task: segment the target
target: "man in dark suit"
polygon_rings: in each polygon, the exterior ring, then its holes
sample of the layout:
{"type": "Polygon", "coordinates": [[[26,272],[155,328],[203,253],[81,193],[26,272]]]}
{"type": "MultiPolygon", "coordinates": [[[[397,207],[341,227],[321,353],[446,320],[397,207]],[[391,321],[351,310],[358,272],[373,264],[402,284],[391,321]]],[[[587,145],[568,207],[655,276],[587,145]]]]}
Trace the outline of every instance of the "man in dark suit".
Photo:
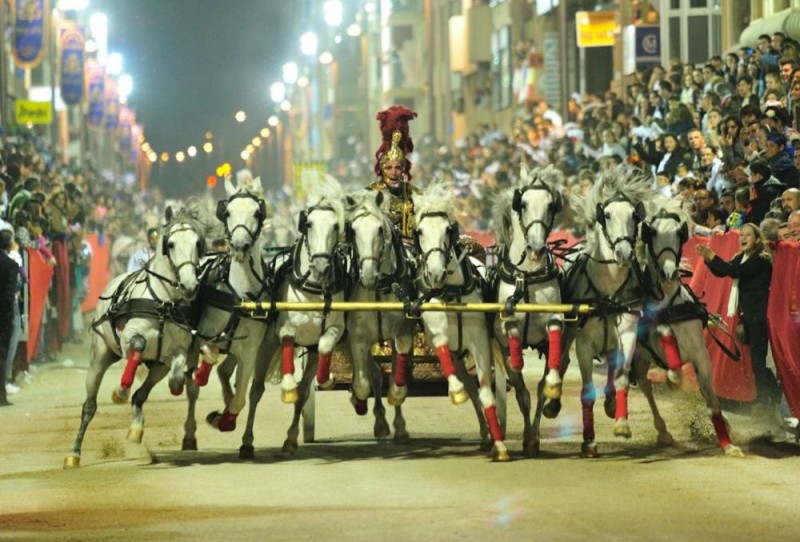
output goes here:
{"type": "Polygon", "coordinates": [[[6,373],[5,364],[10,343],[13,324],[14,304],[16,300],[16,292],[18,285],[19,267],[16,262],[8,256],[7,251],[11,248],[13,237],[12,232],[8,230],[1,230],[0,235],[0,407],[11,405],[6,396],[6,373]]]}

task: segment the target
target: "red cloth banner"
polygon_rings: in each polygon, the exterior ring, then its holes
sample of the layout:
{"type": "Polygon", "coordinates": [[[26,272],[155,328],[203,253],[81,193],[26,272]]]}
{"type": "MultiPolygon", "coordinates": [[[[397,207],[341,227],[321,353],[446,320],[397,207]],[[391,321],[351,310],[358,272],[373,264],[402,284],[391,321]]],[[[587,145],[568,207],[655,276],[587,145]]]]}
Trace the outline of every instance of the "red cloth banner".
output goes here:
{"type": "Polygon", "coordinates": [[[69,256],[67,246],[65,240],[56,240],[51,243],[51,249],[55,258],[57,263],[55,269],[55,286],[58,336],[59,344],[63,343],[69,337],[71,329],[71,304],[70,273],[69,256]]]}
{"type": "Polygon", "coordinates": [[[774,251],[773,272],[768,310],[769,332],[770,343],[779,378],[789,407],[795,417],[800,415],[800,282],[797,278],[800,274],[800,242],[782,241],[777,243],[774,251]]]}
{"type": "Polygon", "coordinates": [[[49,266],[37,250],[30,248],[26,248],[29,263],[28,272],[29,285],[28,330],[28,335],[26,352],[28,364],[36,356],[39,344],[39,336],[50,284],[54,274],[53,268],[49,266]]]}
{"type": "Polygon", "coordinates": [[[81,305],[82,312],[87,312],[95,310],[99,297],[111,278],[109,268],[110,257],[109,252],[109,241],[108,237],[103,238],[105,242],[101,244],[97,234],[93,233],[85,235],[85,240],[90,244],[92,252],[89,271],[89,278],[88,292],[81,305]]]}
{"type": "MultiPolygon", "coordinates": [[[[742,354],[740,362],[734,361],[721,349],[710,335],[712,332],[729,350],[734,351],[734,339],[725,335],[721,329],[706,330],[706,345],[711,359],[712,369],[712,384],[715,394],[723,398],[743,402],[753,401],[756,397],[755,383],[750,363],[750,352],[747,346],[735,342],[742,354]]],[[[702,258],[697,258],[690,286],[694,292],[707,306],[708,312],[720,315],[731,335],[735,335],[734,331],[739,320],[738,315],[727,316],[729,297],[733,279],[727,277],[721,278],[714,276],[710,271],[702,258]]],[[[726,260],[730,260],[739,249],[739,231],[732,231],[722,235],[714,235],[709,238],[694,238],[694,244],[688,243],[684,246],[684,255],[690,258],[689,249],[693,252],[695,243],[708,243],[717,255],[726,260]]]]}

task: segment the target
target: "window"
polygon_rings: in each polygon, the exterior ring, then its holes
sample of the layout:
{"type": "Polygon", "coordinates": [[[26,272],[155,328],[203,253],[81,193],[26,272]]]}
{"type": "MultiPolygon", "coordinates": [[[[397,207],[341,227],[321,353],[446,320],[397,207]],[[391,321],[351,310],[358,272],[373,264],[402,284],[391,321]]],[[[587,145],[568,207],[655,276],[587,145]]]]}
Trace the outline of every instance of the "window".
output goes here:
{"type": "Polygon", "coordinates": [[[494,111],[510,107],[512,100],[512,95],[513,87],[512,83],[513,77],[513,69],[511,55],[511,31],[510,27],[505,27],[492,33],[492,75],[493,79],[492,88],[492,103],[494,111]]]}

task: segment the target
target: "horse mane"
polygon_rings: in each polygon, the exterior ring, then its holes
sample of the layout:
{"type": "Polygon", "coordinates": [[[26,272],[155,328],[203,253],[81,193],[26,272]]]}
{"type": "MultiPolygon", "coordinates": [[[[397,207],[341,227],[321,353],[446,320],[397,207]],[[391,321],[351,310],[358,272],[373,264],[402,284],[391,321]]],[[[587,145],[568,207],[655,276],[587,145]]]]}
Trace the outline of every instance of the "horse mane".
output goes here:
{"type": "Polygon", "coordinates": [[[675,199],[660,198],[659,202],[655,204],[654,212],[648,213],[652,219],[658,212],[658,211],[663,209],[665,212],[674,214],[678,216],[682,223],[689,223],[691,222],[689,214],[683,206],[683,202],[675,199]]]}
{"type": "Polygon", "coordinates": [[[418,218],[421,214],[429,212],[444,212],[451,216],[450,210],[454,207],[454,189],[453,184],[437,176],[431,182],[424,190],[422,194],[416,194],[412,195],[414,206],[415,222],[418,222],[418,218]]]}
{"type": "Polygon", "coordinates": [[[174,224],[183,222],[189,224],[199,236],[205,239],[215,239],[224,237],[224,226],[212,214],[203,201],[195,195],[186,200],[183,204],[173,215],[171,220],[162,226],[162,235],[166,234],[174,224]]]}
{"type": "Polygon", "coordinates": [[[529,168],[521,168],[519,181],[513,186],[496,194],[492,200],[492,222],[498,234],[498,238],[501,243],[507,244],[511,242],[513,237],[512,216],[511,206],[515,190],[523,188],[535,182],[539,182],[545,185],[554,193],[562,194],[565,181],[563,173],[552,165],[529,168]]]}
{"type": "Polygon", "coordinates": [[[634,205],[651,200],[655,195],[651,178],[646,174],[630,166],[620,165],[615,168],[606,170],[600,173],[590,191],[583,197],[575,195],[571,196],[570,203],[576,212],[576,217],[586,228],[595,225],[597,204],[601,204],[614,196],[622,195],[634,205]]]}
{"type": "MultiPolygon", "coordinates": [[[[354,200],[354,204],[347,207],[350,213],[357,209],[377,218],[381,220],[387,233],[391,231],[393,225],[386,209],[376,204],[375,197],[376,192],[374,191],[361,188],[348,194],[348,197],[354,200]]],[[[389,201],[385,197],[384,202],[389,201]]]]}
{"type": "Polygon", "coordinates": [[[346,215],[344,204],[345,191],[341,183],[334,177],[328,174],[318,173],[313,173],[309,175],[303,175],[301,179],[304,191],[308,195],[307,206],[309,208],[317,205],[324,204],[330,205],[334,209],[339,227],[339,231],[343,236],[346,215]]]}

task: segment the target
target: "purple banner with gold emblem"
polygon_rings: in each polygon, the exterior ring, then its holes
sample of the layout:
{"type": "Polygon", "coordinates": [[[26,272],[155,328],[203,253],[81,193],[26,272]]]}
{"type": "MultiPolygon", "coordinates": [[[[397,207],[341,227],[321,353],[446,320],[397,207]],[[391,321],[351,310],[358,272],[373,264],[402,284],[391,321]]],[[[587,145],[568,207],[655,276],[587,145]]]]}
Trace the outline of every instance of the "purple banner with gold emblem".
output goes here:
{"type": "Polygon", "coordinates": [[[106,77],[105,86],[105,114],[104,116],[105,128],[109,130],[115,130],[119,123],[119,110],[120,106],[119,101],[119,96],[117,87],[117,83],[112,77],[106,77]]]}
{"type": "Polygon", "coordinates": [[[84,82],[84,45],[85,41],[83,29],[73,22],[65,22],[60,29],[60,70],[61,96],[63,101],[69,105],[76,105],[80,103],[83,96],[84,82]]]}
{"type": "Polygon", "coordinates": [[[12,53],[16,65],[21,68],[34,68],[40,64],[46,52],[47,43],[46,39],[49,15],[49,0],[10,0],[12,29],[12,53]]]}
{"type": "Polygon", "coordinates": [[[119,141],[119,149],[123,154],[127,154],[131,149],[133,145],[133,134],[132,130],[135,123],[135,116],[132,110],[124,105],[120,106],[119,119],[118,133],[119,141]]]}
{"type": "Polygon", "coordinates": [[[96,59],[89,58],[86,62],[87,100],[87,123],[90,127],[97,128],[101,127],[104,115],[105,89],[105,70],[96,59]]]}

